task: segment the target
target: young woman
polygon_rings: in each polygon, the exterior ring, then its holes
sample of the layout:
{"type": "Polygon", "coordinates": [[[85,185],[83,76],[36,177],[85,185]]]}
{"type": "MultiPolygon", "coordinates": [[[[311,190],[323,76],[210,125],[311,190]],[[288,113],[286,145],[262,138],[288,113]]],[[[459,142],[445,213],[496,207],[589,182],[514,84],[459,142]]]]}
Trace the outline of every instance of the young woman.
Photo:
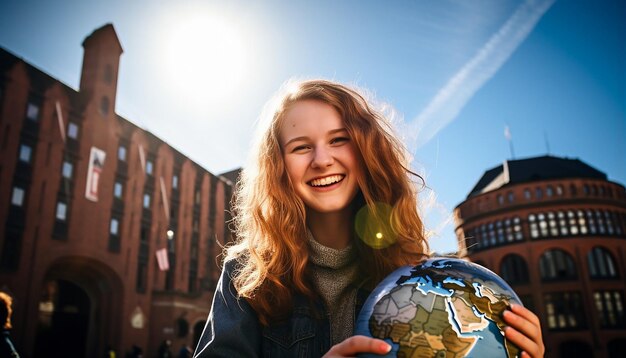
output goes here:
{"type": "MultiPolygon", "coordinates": [[[[386,354],[392,348],[382,340],[352,335],[355,319],[370,290],[387,275],[400,266],[417,264],[427,256],[428,247],[417,210],[417,196],[414,179],[422,180],[409,169],[409,159],[403,146],[395,137],[387,120],[356,91],[340,84],[315,79],[288,86],[270,109],[266,121],[261,124],[251,162],[243,169],[235,210],[237,244],[227,249],[224,268],[214,298],[212,310],[196,351],[196,357],[253,357],[257,356],[326,357],[354,356],[359,353],[386,354]]],[[[510,326],[506,332],[507,337],[525,351],[525,356],[539,357],[544,354],[539,319],[524,307],[515,306],[503,317],[510,326]]]]}

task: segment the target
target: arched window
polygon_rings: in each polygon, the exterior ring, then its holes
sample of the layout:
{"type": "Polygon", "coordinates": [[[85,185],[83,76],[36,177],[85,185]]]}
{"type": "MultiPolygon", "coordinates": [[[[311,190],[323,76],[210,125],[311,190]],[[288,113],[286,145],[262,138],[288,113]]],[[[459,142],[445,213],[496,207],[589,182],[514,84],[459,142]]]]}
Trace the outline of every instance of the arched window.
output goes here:
{"type": "Polygon", "coordinates": [[[528,283],[529,279],[528,271],[526,262],[520,255],[514,254],[509,254],[503,258],[500,268],[500,275],[507,283],[512,284],[519,284],[528,283]]]}
{"type": "Polygon", "coordinates": [[[607,249],[600,247],[594,247],[587,255],[589,270],[589,274],[591,278],[618,278],[618,270],[616,269],[615,262],[611,254],[607,249]]]}
{"type": "Polygon", "coordinates": [[[545,251],[540,259],[540,274],[543,281],[569,280],[573,280],[577,278],[576,268],[573,260],[569,254],[562,250],[556,249],[545,251]]]}

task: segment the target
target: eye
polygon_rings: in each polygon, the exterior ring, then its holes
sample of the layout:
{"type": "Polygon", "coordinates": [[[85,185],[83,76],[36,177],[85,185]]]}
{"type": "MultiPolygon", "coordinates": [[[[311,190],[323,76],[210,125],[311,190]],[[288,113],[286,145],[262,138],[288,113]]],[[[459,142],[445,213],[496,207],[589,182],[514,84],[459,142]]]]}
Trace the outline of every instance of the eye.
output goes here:
{"type": "Polygon", "coordinates": [[[303,152],[309,150],[311,148],[310,145],[299,145],[295,147],[291,150],[292,153],[303,152]]]}
{"type": "Polygon", "coordinates": [[[340,137],[336,137],[332,139],[331,138],[330,144],[340,144],[351,141],[349,137],[339,136],[340,137]]]}

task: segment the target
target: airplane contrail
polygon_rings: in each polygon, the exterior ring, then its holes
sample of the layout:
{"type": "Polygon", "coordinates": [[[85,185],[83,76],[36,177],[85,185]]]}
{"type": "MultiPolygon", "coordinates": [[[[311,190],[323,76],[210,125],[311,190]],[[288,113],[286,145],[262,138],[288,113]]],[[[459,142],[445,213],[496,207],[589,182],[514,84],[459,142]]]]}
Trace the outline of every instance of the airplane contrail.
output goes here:
{"type": "Polygon", "coordinates": [[[466,104],[481,87],[498,71],[534,28],[541,18],[553,4],[556,0],[526,0],[519,6],[498,31],[493,34],[490,38],[479,50],[476,55],[451,77],[416,118],[406,125],[411,129],[404,134],[409,136],[406,139],[414,149],[421,147],[434,137],[437,133],[454,120],[466,104]]]}

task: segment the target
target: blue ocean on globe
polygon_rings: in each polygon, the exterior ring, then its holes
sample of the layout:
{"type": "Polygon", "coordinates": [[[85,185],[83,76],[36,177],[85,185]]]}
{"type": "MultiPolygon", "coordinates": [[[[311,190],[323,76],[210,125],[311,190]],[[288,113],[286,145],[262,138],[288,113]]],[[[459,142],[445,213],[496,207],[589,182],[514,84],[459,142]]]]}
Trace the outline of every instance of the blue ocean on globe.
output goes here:
{"type": "MultiPolygon", "coordinates": [[[[383,339],[392,345],[392,349],[385,357],[446,357],[450,358],[471,357],[510,358],[519,356],[520,351],[516,346],[506,340],[502,331],[505,326],[501,314],[513,303],[521,304],[520,299],[506,282],[493,272],[477,264],[455,258],[437,257],[431,258],[416,266],[405,266],[398,269],[385,278],[374,290],[366,301],[357,319],[355,334],[383,339]]],[[[380,355],[360,355],[364,357],[380,357],[380,355]]]]}

